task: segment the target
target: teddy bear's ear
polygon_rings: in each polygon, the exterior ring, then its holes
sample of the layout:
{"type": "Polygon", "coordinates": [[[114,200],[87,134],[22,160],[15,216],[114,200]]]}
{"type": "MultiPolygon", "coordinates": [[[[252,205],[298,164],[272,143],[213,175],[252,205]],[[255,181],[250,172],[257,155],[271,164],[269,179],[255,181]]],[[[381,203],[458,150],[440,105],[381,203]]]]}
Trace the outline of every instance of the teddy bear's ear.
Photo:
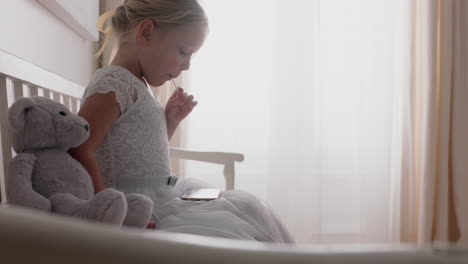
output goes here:
{"type": "Polygon", "coordinates": [[[24,128],[25,118],[25,113],[29,110],[35,105],[34,101],[30,98],[24,97],[18,99],[13,103],[9,109],[9,119],[10,125],[13,130],[21,130],[24,128]]]}

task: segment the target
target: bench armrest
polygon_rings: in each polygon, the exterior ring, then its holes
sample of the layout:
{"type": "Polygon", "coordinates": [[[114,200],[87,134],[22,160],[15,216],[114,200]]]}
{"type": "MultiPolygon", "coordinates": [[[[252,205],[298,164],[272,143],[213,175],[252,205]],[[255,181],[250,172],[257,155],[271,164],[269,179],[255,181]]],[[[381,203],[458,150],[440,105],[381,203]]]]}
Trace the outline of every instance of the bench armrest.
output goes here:
{"type": "Polygon", "coordinates": [[[200,151],[195,151],[178,148],[170,148],[170,154],[171,158],[175,158],[180,159],[197,161],[218,164],[224,165],[223,173],[226,181],[226,190],[230,190],[234,189],[235,185],[235,162],[242,162],[244,159],[244,155],[239,153],[220,152],[200,151]]]}

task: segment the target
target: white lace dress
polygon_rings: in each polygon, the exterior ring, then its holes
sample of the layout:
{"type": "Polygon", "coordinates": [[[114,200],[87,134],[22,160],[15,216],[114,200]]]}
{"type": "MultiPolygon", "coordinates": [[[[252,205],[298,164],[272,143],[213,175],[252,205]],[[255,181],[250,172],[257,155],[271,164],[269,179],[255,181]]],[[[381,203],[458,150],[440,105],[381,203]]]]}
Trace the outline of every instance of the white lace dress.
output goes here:
{"type": "Polygon", "coordinates": [[[166,184],[167,179],[171,174],[166,123],[164,109],[159,100],[152,95],[148,87],[123,67],[115,66],[108,66],[96,71],[95,77],[88,86],[83,97],[83,101],[92,94],[114,92],[122,114],[114,123],[97,152],[97,159],[107,187],[112,187],[127,193],[138,193],[145,194],[153,200],[154,204],[152,220],[156,221],[157,228],[162,230],[228,238],[243,239],[283,243],[292,242],[292,238],[271,208],[263,201],[246,192],[238,190],[223,191],[219,199],[210,201],[186,201],[179,198],[187,190],[192,188],[209,187],[206,183],[194,180],[179,180],[175,186],[166,184]]]}

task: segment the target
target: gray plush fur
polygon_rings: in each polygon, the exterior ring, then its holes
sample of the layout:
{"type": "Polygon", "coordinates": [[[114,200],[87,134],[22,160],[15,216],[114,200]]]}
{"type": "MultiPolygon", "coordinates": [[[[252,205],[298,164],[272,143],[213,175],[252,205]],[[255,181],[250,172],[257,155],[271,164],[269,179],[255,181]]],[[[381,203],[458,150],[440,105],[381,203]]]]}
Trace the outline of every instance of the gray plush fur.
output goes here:
{"type": "Polygon", "coordinates": [[[69,148],[76,147],[85,141],[89,135],[89,126],[85,120],[69,111],[64,105],[43,97],[19,98],[9,109],[10,134],[12,135],[12,147],[18,153],[9,164],[7,184],[7,196],[9,203],[67,215],[92,220],[115,224],[123,224],[136,227],[145,227],[149,220],[152,210],[152,200],[140,194],[130,194],[126,195],[116,190],[108,188],[95,195],[91,178],[82,165],[67,153],[69,148]]]}

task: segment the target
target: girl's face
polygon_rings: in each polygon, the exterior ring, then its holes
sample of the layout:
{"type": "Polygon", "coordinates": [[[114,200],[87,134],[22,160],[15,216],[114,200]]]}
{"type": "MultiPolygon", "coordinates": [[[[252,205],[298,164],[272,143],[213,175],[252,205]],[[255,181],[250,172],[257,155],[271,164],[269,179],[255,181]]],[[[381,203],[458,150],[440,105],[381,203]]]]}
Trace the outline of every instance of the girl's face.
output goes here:
{"type": "Polygon", "coordinates": [[[146,25],[141,26],[138,33],[138,42],[139,48],[137,52],[140,66],[146,81],[152,86],[159,86],[172,78],[179,76],[182,71],[189,69],[191,57],[203,45],[207,31],[206,25],[202,24],[190,24],[164,29],[154,25],[152,21],[148,20],[146,25]]]}

